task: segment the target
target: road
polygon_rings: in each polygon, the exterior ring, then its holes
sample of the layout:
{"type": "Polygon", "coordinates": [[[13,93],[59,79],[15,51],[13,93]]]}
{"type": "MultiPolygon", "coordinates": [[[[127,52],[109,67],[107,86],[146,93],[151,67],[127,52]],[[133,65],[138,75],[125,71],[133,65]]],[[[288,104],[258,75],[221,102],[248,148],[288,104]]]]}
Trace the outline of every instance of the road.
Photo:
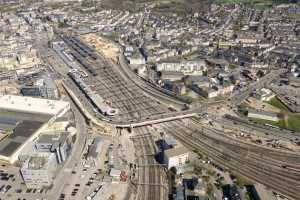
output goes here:
{"type": "Polygon", "coordinates": [[[270,72],[270,73],[259,79],[260,80],[251,84],[246,88],[242,91],[240,91],[233,95],[230,99],[230,104],[233,105],[238,105],[242,103],[245,99],[249,97],[249,96],[254,90],[258,90],[268,85],[274,80],[279,77],[279,75],[285,71],[285,69],[283,70],[274,70],[270,72]]]}
{"type": "Polygon", "coordinates": [[[58,199],[58,198],[62,190],[64,185],[68,183],[68,177],[71,176],[71,173],[81,159],[82,152],[84,148],[87,136],[87,126],[85,120],[85,119],[74,104],[72,104],[72,109],[74,113],[75,117],[76,127],[77,131],[76,140],[72,148],[72,152],[69,158],[66,162],[63,167],[57,175],[53,183],[53,190],[52,188],[50,195],[46,198],[52,200],[58,199]]]}

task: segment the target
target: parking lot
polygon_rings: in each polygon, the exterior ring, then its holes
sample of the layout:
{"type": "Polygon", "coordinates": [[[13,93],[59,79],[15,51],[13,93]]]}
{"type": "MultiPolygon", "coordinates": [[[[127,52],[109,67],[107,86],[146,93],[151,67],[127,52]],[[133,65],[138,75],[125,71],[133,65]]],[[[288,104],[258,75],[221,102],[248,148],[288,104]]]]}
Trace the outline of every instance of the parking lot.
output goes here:
{"type": "MultiPolygon", "coordinates": [[[[86,155],[88,151],[88,145],[86,145],[80,160],[76,163],[75,167],[71,170],[71,176],[67,178],[69,179],[68,184],[65,185],[60,195],[59,196],[58,200],[72,200],[76,199],[80,200],[85,198],[88,194],[96,188],[99,183],[103,180],[104,176],[107,172],[104,165],[106,158],[106,152],[110,142],[109,138],[101,138],[104,142],[101,153],[98,157],[95,163],[91,162],[86,159],[86,155]]],[[[87,139],[90,141],[95,137],[91,136],[87,139]]]]}
{"type": "Polygon", "coordinates": [[[50,189],[27,189],[25,185],[22,180],[18,167],[10,166],[12,165],[1,164],[0,169],[0,200],[5,200],[9,199],[14,200],[34,200],[38,199],[40,200],[44,199],[47,195],[50,189]]]}

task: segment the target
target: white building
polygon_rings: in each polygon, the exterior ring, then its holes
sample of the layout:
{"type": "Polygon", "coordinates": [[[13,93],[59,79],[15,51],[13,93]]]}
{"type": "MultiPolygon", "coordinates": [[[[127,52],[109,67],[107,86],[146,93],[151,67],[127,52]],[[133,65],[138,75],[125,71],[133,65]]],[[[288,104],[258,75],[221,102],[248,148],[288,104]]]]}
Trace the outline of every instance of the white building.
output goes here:
{"type": "Polygon", "coordinates": [[[274,96],[275,98],[275,94],[272,92],[272,90],[265,88],[263,88],[259,91],[258,96],[261,101],[270,101],[274,96]]]}
{"type": "Polygon", "coordinates": [[[190,153],[188,149],[183,146],[179,146],[181,147],[172,148],[164,151],[164,162],[167,166],[168,169],[172,168],[170,167],[175,167],[183,165],[187,162],[189,161],[189,155],[190,153]]]}
{"type": "Polygon", "coordinates": [[[166,62],[157,64],[157,71],[181,72],[185,74],[183,75],[202,75],[204,71],[206,71],[207,70],[206,63],[204,60],[192,60],[194,61],[190,61],[172,62],[166,62]]]}
{"type": "Polygon", "coordinates": [[[275,113],[268,112],[264,111],[260,111],[251,109],[248,109],[248,115],[246,115],[250,118],[261,119],[271,121],[278,122],[280,120],[277,114],[275,113]]]}
{"type": "Polygon", "coordinates": [[[35,145],[36,149],[40,152],[51,152],[55,154],[56,156],[57,162],[60,163],[64,162],[67,158],[68,154],[68,151],[70,147],[70,142],[68,141],[69,135],[68,133],[64,133],[56,134],[58,133],[55,133],[51,134],[41,134],[41,135],[38,139],[35,145]]]}
{"type": "Polygon", "coordinates": [[[140,55],[135,55],[137,56],[133,56],[127,57],[128,60],[130,65],[142,65],[146,64],[146,61],[144,57],[140,55]]]}
{"type": "Polygon", "coordinates": [[[21,173],[24,181],[28,189],[29,188],[40,188],[47,187],[51,186],[54,176],[56,169],[57,164],[55,159],[55,155],[52,153],[39,153],[29,157],[23,164],[21,168],[21,173]]]}
{"type": "Polygon", "coordinates": [[[37,114],[41,114],[53,116],[50,121],[52,121],[52,122],[57,118],[63,116],[70,108],[70,103],[65,101],[55,100],[53,100],[38,98],[27,97],[14,95],[3,95],[5,96],[0,96],[0,109],[10,111],[21,112],[26,113],[37,114]]]}

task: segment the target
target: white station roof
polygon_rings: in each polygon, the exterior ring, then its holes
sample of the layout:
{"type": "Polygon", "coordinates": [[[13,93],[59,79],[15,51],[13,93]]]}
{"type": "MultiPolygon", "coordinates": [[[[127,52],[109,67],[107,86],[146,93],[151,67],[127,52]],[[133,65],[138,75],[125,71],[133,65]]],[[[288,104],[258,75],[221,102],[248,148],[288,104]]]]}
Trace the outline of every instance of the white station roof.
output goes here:
{"type": "Polygon", "coordinates": [[[64,109],[68,107],[69,107],[69,102],[57,100],[53,100],[38,98],[26,97],[22,96],[10,95],[3,95],[5,96],[0,96],[0,109],[10,111],[15,111],[27,113],[36,113],[50,115],[55,115],[59,113],[64,109]]]}

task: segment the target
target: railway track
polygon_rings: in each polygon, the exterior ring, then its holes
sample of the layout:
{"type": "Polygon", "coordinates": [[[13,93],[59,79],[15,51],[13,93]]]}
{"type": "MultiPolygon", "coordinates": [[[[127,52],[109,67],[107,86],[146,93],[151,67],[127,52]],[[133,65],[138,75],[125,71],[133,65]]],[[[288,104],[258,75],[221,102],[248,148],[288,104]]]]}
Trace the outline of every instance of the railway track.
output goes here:
{"type": "Polygon", "coordinates": [[[164,168],[159,165],[156,161],[154,157],[157,151],[157,150],[152,137],[147,127],[141,127],[133,129],[135,134],[132,138],[136,151],[137,163],[138,167],[137,190],[136,200],[166,200],[168,196],[168,191],[166,179],[166,174],[164,168]]]}
{"type": "Polygon", "coordinates": [[[279,151],[275,149],[266,149],[262,147],[253,146],[250,144],[240,144],[227,140],[228,138],[221,137],[215,133],[202,127],[198,124],[190,120],[190,123],[187,125],[181,121],[157,125],[169,133],[172,134],[184,144],[191,148],[200,150],[205,153],[215,162],[229,169],[247,177],[252,180],[259,182],[274,190],[294,199],[299,199],[300,195],[300,171],[282,168],[282,165],[290,164],[300,169],[300,156],[293,153],[279,151]],[[282,159],[284,155],[287,157],[283,162],[282,159]]]}
{"type": "Polygon", "coordinates": [[[299,163],[299,153],[286,150],[276,149],[270,147],[262,146],[257,144],[246,142],[242,140],[234,139],[218,130],[209,127],[205,127],[198,121],[193,119],[189,119],[190,123],[190,124],[195,130],[200,128],[205,130],[210,133],[210,137],[214,137],[216,139],[220,140],[224,145],[228,145],[228,144],[232,145],[230,147],[234,145],[237,146],[245,151],[256,153],[260,154],[262,152],[268,155],[268,157],[272,158],[272,157],[279,161],[289,160],[289,162],[294,162],[299,163]]]}
{"type": "Polygon", "coordinates": [[[282,130],[279,128],[270,127],[265,125],[256,124],[245,119],[241,119],[230,115],[225,115],[221,122],[223,124],[225,123],[223,122],[229,123],[231,123],[226,126],[232,126],[237,124],[239,126],[244,128],[251,129],[247,132],[251,134],[251,130],[255,130],[259,131],[266,134],[266,133],[270,135],[274,136],[280,139],[286,140],[290,140],[299,139],[300,137],[299,133],[295,133],[294,131],[286,130],[282,130]]]}
{"type": "MultiPolygon", "coordinates": [[[[294,153],[267,148],[252,144],[247,144],[240,141],[235,141],[213,129],[205,127],[193,120],[189,120],[189,126],[181,122],[183,121],[164,123],[157,125],[172,134],[184,144],[189,147],[202,150],[215,162],[251,179],[261,183],[283,194],[295,199],[300,199],[300,171],[281,167],[284,165],[290,165],[300,169],[300,155],[294,153]]],[[[120,113],[119,117],[125,120],[138,120],[153,115],[158,115],[168,111],[157,102],[145,95],[137,86],[123,78],[111,65],[106,59],[98,55],[97,59],[91,59],[87,56],[79,55],[89,63],[94,68],[96,76],[92,75],[84,79],[88,84],[95,86],[95,91],[114,106],[119,109],[120,113]]],[[[156,162],[154,156],[156,151],[153,139],[151,134],[144,135],[149,132],[148,127],[142,127],[133,129],[137,136],[141,136],[132,139],[136,149],[138,167],[137,190],[136,200],[154,200],[167,199],[167,184],[164,182],[166,179],[164,170],[156,162]]]]}
{"type": "Polygon", "coordinates": [[[118,118],[124,121],[137,121],[143,118],[147,118],[148,116],[159,115],[164,113],[168,111],[165,107],[161,106],[159,102],[155,100],[150,98],[136,85],[132,82],[125,79],[121,74],[117,72],[116,68],[113,63],[108,60],[98,53],[94,52],[89,52],[91,48],[86,45],[78,40],[80,42],[80,46],[87,50],[87,52],[83,51],[78,46],[73,44],[74,39],[66,37],[62,37],[71,50],[73,55],[76,55],[77,59],[83,67],[86,66],[92,71],[89,76],[84,78],[84,81],[93,88],[95,92],[101,96],[105,101],[109,103],[115,108],[119,110],[118,118]]]}

